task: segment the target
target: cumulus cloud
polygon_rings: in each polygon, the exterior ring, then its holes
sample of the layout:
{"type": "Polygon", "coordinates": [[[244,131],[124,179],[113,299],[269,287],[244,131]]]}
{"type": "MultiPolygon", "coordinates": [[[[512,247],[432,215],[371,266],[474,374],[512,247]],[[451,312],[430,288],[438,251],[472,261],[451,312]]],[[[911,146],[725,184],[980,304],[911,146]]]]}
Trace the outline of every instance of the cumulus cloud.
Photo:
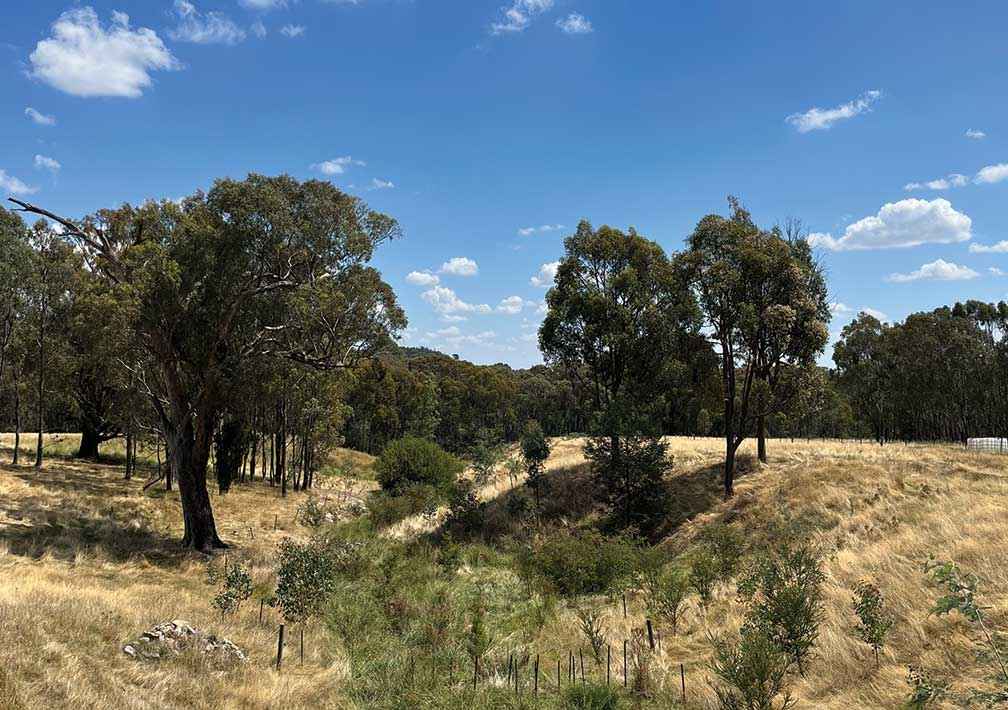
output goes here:
{"type": "Polygon", "coordinates": [[[283,8],[287,6],[287,0],[239,0],[239,4],[248,9],[260,11],[267,11],[275,9],[283,8]]]}
{"type": "Polygon", "coordinates": [[[464,313],[474,313],[485,314],[493,311],[488,304],[470,304],[460,299],[451,288],[436,286],[421,294],[421,298],[433,306],[435,311],[444,315],[464,313]]]}
{"type": "Polygon", "coordinates": [[[554,0],[514,0],[511,5],[501,9],[501,15],[499,19],[491,24],[491,34],[496,35],[519,33],[525,31],[535,17],[551,9],[554,4],[554,0]]]}
{"type": "Polygon", "coordinates": [[[521,313],[524,308],[536,308],[538,304],[533,301],[527,301],[519,296],[511,296],[502,300],[495,310],[510,315],[517,315],[521,313]]]}
{"type": "Polygon", "coordinates": [[[233,21],[223,13],[211,11],[202,14],[191,1],[185,0],[175,0],[173,11],[179,23],[167,33],[175,41],[201,44],[220,44],[233,45],[243,41],[247,34],[233,21]]]}
{"type": "Polygon", "coordinates": [[[0,189],[16,195],[21,194],[31,194],[37,192],[37,188],[29,186],[17,178],[8,174],[2,169],[0,169],[0,189]]]}
{"type": "Polygon", "coordinates": [[[923,280],[952,281],[970,280],[979,277],[978,273],[968,267],[945,261],[941,258],[935,261],[925,264],[920,268],[908,274],[893,273],[886,280],[895,283],[905,283],[923,280]]]}
{"type": "Polygon", "coordinates": [[[50,157],[36,154],[34,158],[34,164],[36,169],[44,169],[54,173],[59,171],[62,166],[58,161],[50,157]]]}
{"type": "Polygon", "coordinates": [[[992,245],[974,244],[970,244],[969,251],[972,253],[1008,253],[1008,240],[1002,240],[992,245]]]}
{"type": "Polygon", "coordinates": [[[540,268],[538,273],[532,276],[530,280],[531,285],[542,288],[548,288],[554,283],[559,265],[559,261],[544,263],[540,268]]]}
{"type": "Polygon", "coordinates": [[[251,31],[256,37],[260,38],[264,38],[267,34],[267,29],[262,20],[256,20],[251,27],[251,31]]]}
{"type": "Polygon", "coordinates": [[[1008,274],[1003,270],[997,267],[989,267],[988,269],[989,273],[993,275],[998,277],[1002,277],[1008,274]]]}
{"type": "Polygon", "coordinates": [[[944,244],[968,241],[971,237],[972,220],[968,216],[955,210],[949,201],[939,198],[930,201],[912,198],[893,203],[887,203],[880,210],[877,215],[866,217],[846,227],[844,234],[837,239],[830,234],[812,233],[808,240],[811,245],[825,248],[835,251],[910,247],[926,244],[944,244]]]}
{"type": "Polygon", "coordinates": [[[578,13],[571,13],[566,17],[557,20],[556,24],[558,28],[565,33],[571,35],[591,34],[594,30],[592,23],[586,17],[578,13]]]}
{"type": "Polygon", "coordinates": [[[56,116],[43,114],[32,107],[27,107],[24,112],[25,116],[38,125],[51,126],[56,125],[56,116]]]}
{"type": "Polygon", "coordinates": [[[565,229],[565,225],[559,224],[551,225],[547,224],[537,227],[531,226],[533,227],[520,228],[517,233],[521,236],[530,236],[536,233],[546,233],[565,229]]]}
{"type": "Polygon", "coordinates": [[[303,25],[298,25],[288,24],[280,28],[280,33],[289,38],[294,38],[299,37],[305,34],[307,28],[303,25]]]}
{"type": "Polygon", "coordinates": [[[817,130],[826,130],[832,127],[837,122],[849,119],[870,111],[872,107],[882,96],[882,92],[878,90],[871,90],[863,93],[855,99],[834,108],[825,109],[814,107],[803,113],[792,114],[786,118],[786,122],[793,126],[801,133],[805,133],[817,130]]]}
{"type": "Polygon", "coordinates": [[[393,182],[377,178],[373,178],[370,185],[369,189],[374,190],[393,189],[395,186],[393,182]]]}
{"type": "Polygon", "coordinates": [[[440,269],[440,273],[448,274],[457,276],[470,277],[477,275],[478,271],[478,266],[475,261],[466,257],[455,257],[442,264],[440,269]]]}
{"type": "Polygon", "coordinates": [[[1000,182],[1008,178],[1008,164],[1003,163],[984,167],[978,172],[974,179],[975,184],[990,184],[1000,182]]]}
{"type": "Polygon", "coordinates": [[[829,305],[830,310],[833,315],[840,315],[850,313],[854,310],[842,302],[831,302],[829,305]]]}
{"type": "Polygon", "coordinates": [[[886,322],[890,320],[887,314],[879,310],[868,307],[863,307],[865,308],[860,309],[860,313],[864,313],[874,317],[881,322],[886,322]]]}
{"type": "Polygon", "coordinates": [[[180,65],[155,32],[147,28],[131,29],[126,13],[114,12],[111,26],[103,26],[94,10],[87,6],[65,11],[52,25],[52,36],[39,42],[30,56],[31,76],[63,92],[80,97],[107,96],[137,98],[152,84],[151,71],[179,69],[180,65]]]}
{"type": "Polygon", "coordinates": [[[909,191],[915,191],[924,189],[935,190],[946,190],[955,187],[961,187],[969,184],[969,178],[965,175],[954,173],[945,178],[940,178],[925,182],[911,182],[904,186],[904,190],[909,191]]]}
{"type": "Polygon", "coordinates": [[[427,271],[411,271],[406,277],[406,281],[411,284],[421,286],[431,286],[439,284],[440,281],[438,276],[427,271]]]}
{"type": "Polygon", "coordinates": [[[971,139],[977,140],[981,140],[986,138],[986,133],[980,130],[973,129],[969,129],[965,132],[965,136],[971,139]]]}
{"type": "Polygon", "coordinates": [[[309,165],[310,169],[329,176],[342,174],[346,172],[347,168],[353,166],[366,166],[365,161],[356,160],[349,156],[344,156],[333,159],[323,161],[309,165]]]}

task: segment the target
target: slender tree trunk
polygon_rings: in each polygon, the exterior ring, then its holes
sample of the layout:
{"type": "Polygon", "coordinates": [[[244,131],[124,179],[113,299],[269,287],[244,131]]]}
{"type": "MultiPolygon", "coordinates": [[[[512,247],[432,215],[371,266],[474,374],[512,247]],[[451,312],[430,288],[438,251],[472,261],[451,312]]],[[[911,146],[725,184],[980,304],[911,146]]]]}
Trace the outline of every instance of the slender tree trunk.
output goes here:
{"type": "Polygon", "coordinates": [[[14,383],[15,415],[15,429],[14,450],[12,464],[16,466],[19,462],[20,451],[21,420],[21,413],[20,390],[19,384],[16,378],[14,383]]]}
{"type": "Polygon", "coordinates": [[[765,415],[761,414],[757,418],[757,432],[758,454],[758,458],[761,463],[767,463],[766,440],[766,420],[765,415]]]}
{"type": "Polygon", "coordinates": [[[41,325],[40,324],[39,341],[39,359],[37,365],[38,369],[37,388],[37,432],[36,455],[34,466],[37,470],[41,468],[43,459],[44,408],[44,387],[45,357],[44,338],[41,325]]]}

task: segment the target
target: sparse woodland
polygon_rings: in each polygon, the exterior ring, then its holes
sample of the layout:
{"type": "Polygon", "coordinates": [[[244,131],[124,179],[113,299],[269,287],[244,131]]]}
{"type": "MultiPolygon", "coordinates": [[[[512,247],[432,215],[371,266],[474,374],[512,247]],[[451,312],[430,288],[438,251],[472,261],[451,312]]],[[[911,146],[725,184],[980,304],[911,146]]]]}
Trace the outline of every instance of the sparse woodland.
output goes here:
{"type": "Polygon", "coordinates": [[[79,220],[18,199],[0,213],[0,428],[0,640],[0,707],[703,708],[765,710],[790,708],[987,707],[1008,703],[1008,546],[1005,459],[964,449],[966,438],[1008,434],[1008,305],[969,301],[886,324],[863,312],[844,327],[829,369],[822,366],[831,314],[828,281],[797,220],[764,227],[734,198],[726,215],[705,215],[677,253],[638,233],[582,222],[567,239],[538,339],[546,364],[526,370],[472,364],[446,354],[396,344],[407,317],[371,259],[403,236],[396,221],[325,182],[250,175],[179,200],[102,209],[79,220]],[[223,668],[196,651],[139,661],[120,650],[136,633],[175,618],[232,641],[247,657],[223,668]]]}

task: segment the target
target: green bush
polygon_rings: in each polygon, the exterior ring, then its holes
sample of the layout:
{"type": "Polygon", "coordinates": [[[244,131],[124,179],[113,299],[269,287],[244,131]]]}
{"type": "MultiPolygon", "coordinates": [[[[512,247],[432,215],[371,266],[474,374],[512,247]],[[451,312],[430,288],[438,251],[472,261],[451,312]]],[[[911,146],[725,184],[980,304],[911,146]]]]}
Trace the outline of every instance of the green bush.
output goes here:
{"type": "Polygon", "coordinates": [[[619,438],[595,437],[589,440],[584,449],[605,502],[611,507],[615,520],[625,529],[634,529],[646,536],[653,536],[666,517],[669,504],[669,495],[664,478],[671,466],[666,445],[660,437],[639,435],[619,438]]]}
{"type": "Polygon", "coordinates": [[[787,675],[790,663],[788,656],[762,629],[749,624],[741,628],[738,639],[714,639],[714,656],[709,666],[717,679],[712,685],[720,710],[784,710],[793,706],[793,701],[786,689],[787,675]]]}
{"type": "Polygon", "coordinates": [[[605,592],[618,580],[631,576],[639,566],[640,552],[638,546],[623,536],[606,537],[595,531],[575,532],[562,531],[553,534],[537,545],[521,549],[518,556],[519,573],[529,581],[536,581],[564,596],[571,597],[605,592]]]}
{"type": "Polygon", "coordinates": [[[278,545],[277,568],[277,585],[275,595],[269,604],[279,609],[287,623],[301,623],[319,614],[334,593],[339,571],[339,559],[324,541],[318,538],[302,544],[286,538],[278,545]]]}
{"type": "Polygon", "coordinates": [[[676,565],[670,565],[664,569],[652,571],[644,576],[643,583],[647,606],[650,612],[669,624],[672,628],[673,634],[677,634],[677,626],[685,608],[685,603],[690,587],[690,576],[686,570],[676,565]]]}
{"type": "Polygon", "coordinates": [[[720,577],[720,567],[719,562],[712,551],[706,546],[701,546],[690,556],[690,567],[689,580],[691,588],[697,593],[704,608],[710,603],[714,589],[720,577]]]}
{"type": "Polygon", "coordinates": [[[615,691],[606,686],[591,683],[576,685],[572,685],[567,688],[564,694],[564,707],[570,710],[616,710],[619,706],[619,698],[615,691]]]}
{"type": "Polygon", "coordinates": [[[428,486],[440,492],[446,500],[464,467],[461,461],[443,450],[435,442],[415,437],[406,437],[389,443],[374,464],[378,481],[384,491],[394,496],[403,495],[416,486],[428,486]]]}
{"type": "Polygon", "coordinates": [[[860,639],[873,648],[877,668],[879,665],[879,651],[882,647],[886,637],[894,622],[893,617],[884,608],[884,598],[880,590],[873,583],[863,580],[855,584],[853,602],[854,608],[859,620],[856,630],[860,639]]]}
{"type": "Polygon", "coordinates": [[[375,526],[381,528],[390,526],[410,516],[421,514],[429,515],[433,513],[444,498],[443,493],[434,487],[427,485],[414,485],[406,488],[396,495],[383,491],[377,491],[371,494],[367,501],[368,512],[375,526]]]}
{"type": "Polygon", "coordinates": [[[251,574],[241,565],[236,563],[229,566],[220,579],[221,585],[217,593],[212,600],[212,604],[223,615],[237,612],[242,602],[252,596],[252,583],[251,574]]]}
{"type": "Polygon", "coordinates": [[[537,420],[530,420],[524,425],[520,439],[520,449],[527,476],[527,484],[533,492],[537,507],[541,505],[541,499],[546,492],[545,463],[550,454],[550,444],[537,420]]]}

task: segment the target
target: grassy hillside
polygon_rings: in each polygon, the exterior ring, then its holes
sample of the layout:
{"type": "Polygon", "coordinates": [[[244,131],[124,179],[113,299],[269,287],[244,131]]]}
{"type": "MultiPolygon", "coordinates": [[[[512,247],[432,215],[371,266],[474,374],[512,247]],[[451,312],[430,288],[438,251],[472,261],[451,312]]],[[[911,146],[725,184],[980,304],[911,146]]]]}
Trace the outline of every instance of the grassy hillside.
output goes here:
{"type": "MultiPolygon", "coordinates": [[[[51,459],[42,471],[8,465],[9,450],[0,469],[0,707],[258,708],[275,707],[565,707],[555,690],[557,660],[562,658],[564,690],[568,653],[584,652],[588,678],[605,683],[605,658],[596,666],[577,624],[576,609],[598,610],[613,655],[612,682],[622,685],[622,643],[647,617],[642,594],[630,587],[624,619],[621,591],[574,598],[534,591],[520,573],[523,543],[517,543],[513,484],[503,475],[480,492],[488,502],[483,539],[449,541],[436,536],[439,516],[421,516],[381,535],[362,522],[340,523],[332,533],[358,546],[361,568],[343,582],[326,619],[307,628],[305,665],[298,664],[296,644],[288,647],[286,668],[279,674],[269,668],[275,653],[277,615],[267,606],[263,626],[258,623],[259,599],[270,592],[274,547],[284,536],[304,539],[314,532],[294,521],[301,495],[281,499],[276,489],[257,483],[213,499],[223,537],[234,545],[228,556],[249,565],[257,591],[235,617],[222,618],[210,607],[205,559],[176,551],[181,522],[177,499],[160,491],[141,492],[142,480],[121,481],[121,468],[51,459]],[[249,653],[249,663],[237,670],[217,673],[188,657],[152,665],[132,661],[120,652],[121,643],[157,623],[178,618],[225,635],[249,653]],[[466,650],[476,608],[481,612],[489,645],[474,694],[466,650]],[[540,656],[542,691],[537,701],[531,697],[531,667],[540,656]],[[507,686],[509,659],[520,663],[520,696],[507,686]]],[[[920,566],[931,552],[979,574],[993,625],[1008,625],[1008,480],[1003,459],[944,446],[879,446],[824,442],[770,442],[771,463],[761,468],[747,462],[732,502],[720,501],[718,479],[720,442],[712,439],[675,439],[674,505],[663,544],[673,553],[688,552],[709,527],[724,522],[743,533],[751,552],[772,541],[781,520],[790,520],[827,551],[825,612],[814,659],[803,677],[795,673],[790,686],[801,708],[900,708],[908,695],[907,664],[920,664],[959,688],[984,683],[985,668],[975,658],[971,627],[959,616],[928,616],[938,591],[926,583],[920,566]],[[877,671],[868,647],[854,637],[850,589],[862,577],[875,580],[897,620],[877,671]]],[[[712,697],[707,684],[708,638],[738,626],[742,608],[731,587],[724,586],[705,611],[692,599],[676,636],[660,626],[661,647],[650,663],[655,686],[643,707],[671,707],[679,700],[680,662],[687,677],[687,706],[700,708],[712,697]]],[[[559,501],[571,508],[561,525],[586,528],[596,523],[579,440],[556,441],[549,466],[559,501]]],[[[360,496],[371,484],[329,477],[330,495],[360,496]]]]}

